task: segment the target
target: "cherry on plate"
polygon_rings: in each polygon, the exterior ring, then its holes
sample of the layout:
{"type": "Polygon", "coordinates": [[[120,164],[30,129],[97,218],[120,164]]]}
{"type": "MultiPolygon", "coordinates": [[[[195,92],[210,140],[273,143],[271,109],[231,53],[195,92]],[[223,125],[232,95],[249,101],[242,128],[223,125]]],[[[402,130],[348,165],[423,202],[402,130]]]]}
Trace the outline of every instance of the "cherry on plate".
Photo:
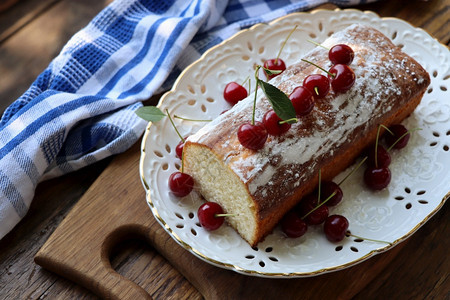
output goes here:
{"type": "Polygon", "coordinates": [[[194,180],[189,174],[180,172],[175,172],[170,175],[168,185],[169,183],[169,188],[175,196],[179,197],[183,197],[189,194],[193,189],[194,185],[194,180]]]}
{"type": "Polygon", "coordinates": [[[223,94],[224,99],[229,103],[229,104],[234,105],[241,100],[247,97],[248,93],[246,89],[241,85],[235,82],[229,82],[225,87],[223,94]]]}
{"type": "Polygon", "coordinates": [[[328,240],[332,242],[338,242],[343,240],[346,235],[347,230],[349,226],[349,224],[348,219],[341,215],[330,215],[325,221],[323,228],[325,234],[328,240]]]}
{"type": "Polygon", "coordinates": [[[306,222],[301,219],[295,211],[289,211],[283,218],[281,222],[281,226],[282,230],[288,237],[293,238],[297,238],[303,236],[307,231],[308,226],[307,226],[306,222]]]}
{"type": "Polygon", "coordinates": [[[375,146],[369,148],[368,160],[367,161],[369,165],[369,166],[382,167],[387,167],[390,165],[391,161],[391,157],[389,153],[383,146],[378,144],[378,146],[376,152],[376,156],[377,158],[375,162],[375,146]]]}
{"type": "MultiPolygon", "coordinates": [[[[185,142],[182,139],[177,145],[175,149],[176,156],[181,159],[182,158],[183,150],[185,142]]],[[[188,139],[187,138],[187,137],[188,136],[184,137],[184,140],[188,139]]]]}
{"type": "Polygon", "coordinates": [[[301,217],[302,217],[308,213],[312,209],[318,205],[318,195],[314,192],[312,193],[311,193],[302,198],[300,202],[297,206],[297,209],[301,217]]]}
{"type": "MultiPolygon", "coordinates": [[[[279,71],[283,72],[286,68],[285,62],[282,59],[278,58],[276,59],[270,59],[265,61],[263,65],[263,67],[272,71],[279,71]]],[[[277,76],[282,73],[276,74],[270,74],[270,75],[266,73],[266,77],[267,75],[268,79],[271,79],[277,76]]]]}
{"type": "Polygon", "coordinates": [[[324,204],[319,207],[318,200],[318,194],[312,193],[303,198],[301,202],[300,201],[299,211],[301,218],[309,225],[317,225],[323,223],[327,216],[328,216],[329,212],[328,206],[324,204]]]}
{"type": "Polygon", "coordinates": [[[310,225],[317,225],[323,223],[328,216],[329,214],[329,209],[327,205],[324,204],[318,207],[304,219],[307,224],[310,225]]]}
{"type": "Polygon", "coordinates": [[[326,203],[327,206],[334,206],[341,202],[341,201],[343,197],[343,192],[339,185],[332,181],[325,181],[321,182],[321,201],[325,201],[327,199],[334,193],[334,194],[326,203]]]}
{"type": "Polygon", "coordinates": [[[212,231],[218,229],[224,222],[224,216],[217,216],[224,214],[222,207],[218,203],[212,202],[206,202],[199,207],[198,212],[198,218],[201,226],[207,230],[212,231]]]}
{"type": "Polygon", "coordinates": [[[387,187],[389,184],[391,180],[391,173],[388,167],[380,167],[370,166],[365,170],[364,175],[364,181],[368,187],[372,189],[373,190],[381,190],[387,187]]]}
{"type": "Polygon", "coordinates": [[[387,145],[390,147],[394,144],[393,148],[398,149],[404,148],[407,144],[409,140],[410,136],[407,129],[401,124],[397,124],[390,126],[389,129],[393,134],[387,131],[384,133],[384,137],[387,145]]]}
{"type": "Polygon", "coordinates": [[[185,143],[182,141],[180,141],[177,145],[175,149],[176,155],[177,157],[181,159],[182,157],[183,150],[184,146],[185,143]]]}

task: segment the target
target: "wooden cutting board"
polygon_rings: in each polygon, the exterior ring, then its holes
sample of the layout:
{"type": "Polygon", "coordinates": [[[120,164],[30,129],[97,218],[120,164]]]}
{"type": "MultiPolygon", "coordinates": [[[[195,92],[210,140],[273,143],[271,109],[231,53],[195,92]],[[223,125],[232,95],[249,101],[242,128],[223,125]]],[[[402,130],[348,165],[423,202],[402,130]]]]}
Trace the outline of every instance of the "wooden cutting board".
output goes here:
{"type": "Polygon", "coordinates": [[[400,244],[387,252],[376,256],[351,268],[314,277],[291,279],[271,279],[247,276],[231,271],[215,267],[199,259],[177,244],[164,230],[154,218],[146,202],[144,189],[141,183],[138,170],[140,153],[138,144],[131,149],[115,158],[75,206],[36,255],[35,262],[41,266],[81,285],[103,298],[120,299],[147,299],[151,298],[147,292],[136,284],[114,271],[110,266],[109,255],[118,244],[133,237],[143,238],[193,284],[206,299],[233,299],[250,297],[254,299],[288,299],[301,297],[308,299],[340,298],[347,299],[357,294],[395,258],[405,243],[400,244]]]}

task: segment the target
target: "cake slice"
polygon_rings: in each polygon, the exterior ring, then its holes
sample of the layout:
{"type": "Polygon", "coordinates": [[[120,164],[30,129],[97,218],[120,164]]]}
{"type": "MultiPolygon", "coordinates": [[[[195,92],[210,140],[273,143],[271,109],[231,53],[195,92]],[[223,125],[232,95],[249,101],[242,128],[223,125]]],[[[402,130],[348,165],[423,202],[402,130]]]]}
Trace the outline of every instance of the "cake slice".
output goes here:
{"type": "MultiPolygon", "coordinates": [[[[194,178],[197,189],[206,200],[219,203],[227,213],[235,216],[227,218],[229,224],[253,247],[270,233],[286,212],[293,208],[300,200],[317,186],[319,169],[323,180],[330,180],[350,165],[363,150],[375,141],[377,131],[380,124],[387,126],[400,122],[415,110],[430,82],[429,75],[418,62],[404,53],[380,32],[370,27],[359,25],[354,25],[336,33],[321,44],[329,48],[337,44],[347,44],[355,51],[355,57],[350,66],[357,76],[354,86],[345,93],[336,94],[332,91],[324,98],[316,101],[312,112],[302,117],[282,136],[270,136],[261,150],[256,151],[245,148],[238,141],[237,132],[239,125],[252,119],[253,95],[248,97],[189,137],[184,147],[184,170],[194,178]]],[[[269,82],[289,95],[295,87],[300,86],[307,75],[322,72],[299,58],[299,63],[290,66],[281,74],[269,82]]],[[[327,49],[317,47],[304,56],[309,60],[327,69],[331,67],[327,49]]],[[[263,93],[259,91],[256,108],[256,120],[260,121],[265,113],[272,108],[263,93]]]]}

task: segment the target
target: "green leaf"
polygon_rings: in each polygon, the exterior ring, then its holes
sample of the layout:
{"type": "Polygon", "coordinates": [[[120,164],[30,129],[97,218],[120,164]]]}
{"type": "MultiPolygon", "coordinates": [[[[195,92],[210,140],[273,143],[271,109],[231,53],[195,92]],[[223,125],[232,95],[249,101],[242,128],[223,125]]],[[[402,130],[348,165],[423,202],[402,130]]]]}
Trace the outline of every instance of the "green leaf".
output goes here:
{"type": "Polygon", "coordinates": [[[264,72],[269,76],[273,75],[277,75],[283,72],[280,70],[273,70],[263,67],[264,72]]]}
{"type": "Polygon", "coordinates": [[[134,112],[141,118],[147,121],[152,122],[157,122],[159,121],[166,116],[160,109],[154,106],[143,106],[145,107],[141,107],[134,112]]]}
{"type": "Polygon", "coordinates": [[[276,114],[283,120],[288,120],[293,119],[287,123],[295,123],[296,113],[291,101],[286,94],[274,86],[268,83],[261,80],[257,82],[262,89],[267,98],[276,114]]]}

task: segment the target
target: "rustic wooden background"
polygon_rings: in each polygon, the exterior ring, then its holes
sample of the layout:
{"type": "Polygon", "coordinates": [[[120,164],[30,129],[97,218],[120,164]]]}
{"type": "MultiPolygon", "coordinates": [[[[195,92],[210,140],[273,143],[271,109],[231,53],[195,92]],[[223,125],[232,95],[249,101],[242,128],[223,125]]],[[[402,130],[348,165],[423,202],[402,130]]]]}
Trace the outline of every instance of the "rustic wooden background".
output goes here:
{"type": "MultiPolygon", "coordinates": [[[[40,184],[28,214],[20,224],[0,242],[0,299],[96,299],[97,297],[79,286],[43,269],[34,263],[33,258],[65,216],[112,160],[108,159],[75,173],[40,184]]],[[[10,0],[0,2],[0,9],[5,8],[0,14],[0,112],[24,92],[37,76],[57,54],[70,37],[89,22],[110,1],[66,0],[10,0]],[[7,9],[6,2],[16,2],[7,9]]],[[[407,241],[393,262],[355,298],[360,299],[388,298],[395,299],[450,299],[450,283],[449,276],[450,264],[448,252],[450,248],[448,206],[447,204],[435,216],[407,241]]],[[[112,265],[118,272],[139,284],[157,299],[201,299],[202,295],[161,256],[147,244],[138,240],[131,240],[117,248],[112,258],[112,265]]],[[[423,28],[442,43],[448,46],[450,41],[450,0],[414,1],[384,1],[357,7],[363,10],[372,10],[382,16],[397,17],[423,28]]]]}

